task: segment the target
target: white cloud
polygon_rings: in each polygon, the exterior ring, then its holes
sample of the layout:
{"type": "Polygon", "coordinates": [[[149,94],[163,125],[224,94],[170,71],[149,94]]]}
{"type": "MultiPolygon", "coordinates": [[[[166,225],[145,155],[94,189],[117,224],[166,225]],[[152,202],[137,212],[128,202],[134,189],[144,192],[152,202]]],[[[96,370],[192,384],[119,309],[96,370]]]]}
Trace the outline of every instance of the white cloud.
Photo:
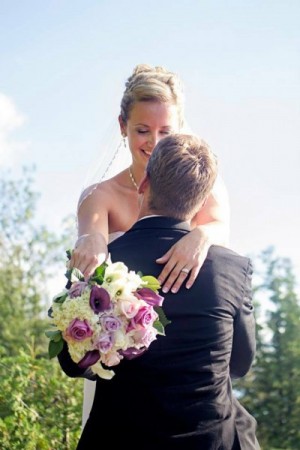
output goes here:
{"type": "Polygon", "coordinates": [[[12,99],[0,92],[0,166],[11,166],[17,159],[20,160],[20,155],[25,151],[28,146],[28,142],[21,141],[17,141],[11,138],[11,134],[18,128],[24,124],[25,120],[25,116],[18,111],[12,99]]]}

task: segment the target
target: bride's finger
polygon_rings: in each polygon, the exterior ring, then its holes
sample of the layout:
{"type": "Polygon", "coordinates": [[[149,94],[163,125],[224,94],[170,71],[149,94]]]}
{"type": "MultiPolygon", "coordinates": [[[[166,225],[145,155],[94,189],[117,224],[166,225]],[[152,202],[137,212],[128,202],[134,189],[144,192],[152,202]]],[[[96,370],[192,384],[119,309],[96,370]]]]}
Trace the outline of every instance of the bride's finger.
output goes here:
{"type": "MultiPolygon", "coordinates": [[[[161,272],[158,277],[158,281],[159,281],[161,285],[163,285],[165,281],[174,268],[176,264],[173,263],[172,260],[169,260],[164,266],[161,272]]],[[[168,291],[170,286],[164,286],[164,292],[166,292],[168,291]]],[[[178,272],[179,274],[179,269],[178,272]]]]}
{"type": "Polygon", "coordinates": [[[82,272],[84,276],[84,280],[86,281],[90,280],[89,279],[93,274],[96,268],[96,266],[90,265],[82,272]]]}
{"type": "Polygon", "coordinates": [[[71,254],[71,258],[70,259],[67,263],[67,264],[70,269],[74,267],[76,267],[76,255],[74,253],[74,249],[71,254]]]}
{"type": "Polygon", "coordinates": [[[172,293],[177,293],[180,288],[183,284],[190,272],[190,269],[186,266],[179,271],[179,273],[174,269],[172,273],[168,279],[167,282],[170,287],[172,293]]]}
{"type": "Polygon", "coordinates": [[[190,273],[190,275],[185,285],[187,289],[191,288],[195,281],[206,258],[206,253],[199,257],[197,262],[192,269],[190,273]]]}
{"type": "Polygon", "coordinates": [[[173,250],[172,247],[170,250],[169,248],[169,252],[168,250],[164,255],[159,258],[156,259],[156,262],[160,264],[166,263],[168,261],[172,254],[173,250]]]}
{"type": "Polygon", "coordinates": [[[199,268],[194,268],[190,273],[188,280],[185,285],[187,289],[190,289],[194,283],[197,277],[200,270],[200,266],[199,268]]]}
{"type": "Polygon", "coordinates": [[[82,271],[82,266],[84,265],[85,255],[84,256],[76,246],[72,251],[71,256],[69,263],[70,268],[75,267],[82,271]]]}
{"type": "Polygon", "coordinates": [[[186,278],[187,274],[186,271],[182,265],[176,264],[177,265],[173,266],[171,270],[169,270],[167,275],[166,280],[163,285],[162,292],[166,293],[171,289],[173,293],[177,292],[178,291],[173,289],[177,282],[178,288],[178,289],[186,278]]]}
{"type": "Polygon", "coordinates": [[[89,262],[85,264],[84,270],[82,270],[82,274],[83,273],[86,280],[92,276],[98,266],[99,267],[106,259],[106,255],[105,253],[101,253],[98,255],[94,255],[87,261],[89,262]]]}

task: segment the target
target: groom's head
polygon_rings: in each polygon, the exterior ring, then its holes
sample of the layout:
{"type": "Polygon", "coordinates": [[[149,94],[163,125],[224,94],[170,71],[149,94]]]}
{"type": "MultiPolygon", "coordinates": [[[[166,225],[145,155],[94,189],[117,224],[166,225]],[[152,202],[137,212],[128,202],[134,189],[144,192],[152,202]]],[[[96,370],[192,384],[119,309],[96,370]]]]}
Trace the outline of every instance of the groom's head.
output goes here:
{"type": "Polygon", "coordinates": [[[157,144],[150,157],[146,169],[146,174],[140,185],[139,192],[144,194],[144,199],[141,208],[141,216],[149,213],[163,215],[185,220],[191,219],[201,207],[204,203],[210,192],[214,183],[217,173],[217,162],[216,158],[205,142],[193,135],[173,134],[164,138],[157,144]]]}

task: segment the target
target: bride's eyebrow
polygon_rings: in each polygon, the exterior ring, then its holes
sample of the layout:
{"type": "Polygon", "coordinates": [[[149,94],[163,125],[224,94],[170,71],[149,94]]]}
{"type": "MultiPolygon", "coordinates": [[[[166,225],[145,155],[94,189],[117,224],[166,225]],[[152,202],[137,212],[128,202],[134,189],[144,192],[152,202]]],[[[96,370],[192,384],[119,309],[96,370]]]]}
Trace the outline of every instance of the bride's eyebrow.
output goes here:
{"type": "MultiPolygon", "coordinates": [[[[134,124],[135,127],[140,126],[141,126],[145,127],[150,128],[150,126],[146,124],[140,123],[134,124]]],[[[166,126],[162,126],[159,128],[166,129],[172,129],[172,126],[168,125],[164,125],[166,126]]]]}

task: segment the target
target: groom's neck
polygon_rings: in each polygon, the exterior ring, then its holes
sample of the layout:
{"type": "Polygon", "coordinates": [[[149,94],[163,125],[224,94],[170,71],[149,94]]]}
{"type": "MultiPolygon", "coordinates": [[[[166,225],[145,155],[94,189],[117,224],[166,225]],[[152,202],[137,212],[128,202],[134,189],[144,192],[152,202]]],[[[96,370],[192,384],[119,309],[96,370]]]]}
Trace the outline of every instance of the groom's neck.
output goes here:
{"type": "MultiPolygon", "coordinates": [[[[151,209],[150,205],[149,204],[149,190],[145,190],[143,194],[144,194],[140,199],[140,210],[138,215],[138,219],[140,219],[146,216],[156,215],[157,216],[173,217],[175,219],[179,219],[178,217],[170,215],[170,212],[164,211],[163,210],[151,209]]],[[[182,217],[184,218],[180,218],[180,220],[188,222],[191,222],[191,219],[187,217],[186,218],[182,217]]]]}
{"type": "MultiPolygon", "coordinates": [[[[140,212],[138,216],[138,220],[148,216],[155,216],[172,217],[175,219],[180,219],[177,217],[173,216],[166,212],[154,210],[142,206],[140,212]]],[[[186,218],[181,218],[182,221],[190,223],[191,221],[190,219],[186,218]]]]}

